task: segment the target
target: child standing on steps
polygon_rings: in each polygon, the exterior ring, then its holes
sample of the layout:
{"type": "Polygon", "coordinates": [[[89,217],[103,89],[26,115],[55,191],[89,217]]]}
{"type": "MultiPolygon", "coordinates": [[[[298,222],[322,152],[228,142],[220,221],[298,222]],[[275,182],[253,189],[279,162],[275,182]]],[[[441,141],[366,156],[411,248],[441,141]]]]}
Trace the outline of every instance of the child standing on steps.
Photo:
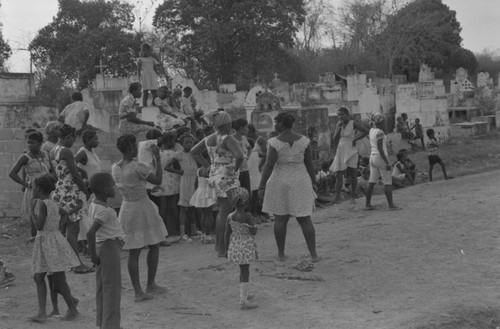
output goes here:
{"type": "Polygon", "coordinates": [[[152,47],[149,44],[145,43],[141,47],[141,57],[138,58],[137,63],[137,72],[138,78],[142,85],[143,89],[143,107],[147,106],[148,95],[148,91],[151,91],[153,103],[157,96],[158,80],[157,74],[155,70],[155,65],[162,67],[162,73],[166,76],[165,72],[163,71],[163,67],[153,55],[152,47]]]}
{"type": "MultiPolygon", "coordinates": [[[[33,196],[37,199],[32,201],[32,219],[37,230],[37,234],[34,240],[34,244],[32,258],[32,269],[37,288],[39,311],[37,315],[29,318],[30,321],[37,322],[43,322],[47,321],[46,307],[47,287],[45,281],[45,277],[47,273],[52,273],[49,283],[52,289],[63,296],[68,306],[68,311],[62,320],[72,320],[78,316],[78,312],[76,308],[78,300],[71,295],[70,289],[66,281],[65,271],[81,263],[72,248],[59,230],[61,223],[67,220],[68,214],[64,210],[60,209],[58,203],[51,199],[50,195],[55,189],[55,185],[52,177],[49,173],[35,179],[33,186],[33,196]]],[[[51,315],[58,315],[57,302],[51,315]]]]}
{"type": "Polygon", "coordinates": [[[258,260],[257,248],[255,240],[256,228],[255,219],[249,214],[244,211],[248,207],[249,201],[249,195],[247,189],[240,187],[228,189],[227,194],[229,200],[235,207],[235,211],[228,215],[225,234],[225,245],[228,246],[227,255],[229,261],[240,266],[240,309],[245,310],[257,308],[258,305],[248,300],[254,297],[248,293],[249,273],[249,263],[258,260]]]}
{"type": "Polygon", "coordinates": [[[189,203],[196,208],[201,217],[202,239],[200,242],[210,244],[215,242],[211,234],[212,227],[214,222],[213,213],[213,205],[217,202],[217,197],[214,189],[208,186],[208,180],[210,169],[209,167],[200,167],[197,171],[197,178],[198,186],[189,203]]]}
{"type": "Polygon", "coordinates": [[[120,252],[125,235],[114,211],[107,203],[108,198],[113,198],[115,195],[115,183],[112,177],[109,173],[99,172],[90,177],[90,185],[95,197],[89,208],[89,215],[93,223],[87,234],[92,262],[97,265],[96,276],[96,314],[97,312],[96,325],[100,328],[114,328],[119,329],[121,316],[120,312],[121,294],[121,275],[120,252]]]}
{"type": "Polygon", "coordinates": [[[192,197],[195,192],[196,175],[198,167],[196,162],[190,152],[194,142],[194,138],[190,133],[186,133],[179,137],[179,141],[183,148],[183,150],[175,153],[173,158],[167,163],[165,167],[168,172],[177,173],[181,175],[180,180],[180,191],[178,204],[180,208],[179,218],[181,242],[193,242],[186,234],[186,226],[191,228],[191,236],[197,236],[197,231],[194,208],[190,203],[192,197]],[[176,159],[179,164],[181,169],[175,169],[173,165],[176,159]]]}

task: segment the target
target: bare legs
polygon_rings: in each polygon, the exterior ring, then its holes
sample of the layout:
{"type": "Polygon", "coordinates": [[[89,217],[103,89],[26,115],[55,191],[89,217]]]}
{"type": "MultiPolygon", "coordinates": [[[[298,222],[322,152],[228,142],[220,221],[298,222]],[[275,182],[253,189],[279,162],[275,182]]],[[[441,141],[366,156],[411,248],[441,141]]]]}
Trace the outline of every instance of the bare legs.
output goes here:
{"type": "Polygon", "coordinates": [[[149,248],[147,257],[148,275],[147,274],[148,279],[146,293],[142,289],[140,284],[139,257],[142,249],[133,249],[129,250],[128,269],[131,280],[135,293],[135,301],[138,302],[153,298],[150,294],[163,292],[166,290],[155,283],[155,280],[159,258],[159,245],[151,245],[149,248]]]}
{"type": "MultiPolygon", "coordinates": [[[[347,167],[346,171],[345,171],[350,182],[351,194],[351,198],[353,202],[355,201],[356,197],[355,193],[356,191],[357,181],[357,177],[356,168],[347,167]]],[[[344,171],[338,171],[335,173],[336,177],[335,187],[336,189],[336,196],[334,202],[338,202],[342,201],[341,197],[341,193],[342,185],[344,181],[344,171]]]]}
{"type": "MultiPolygon", "coordinates": [[[[441,162],[439,162],[440,165],[442,169],[443,175],[445,179],[449,179],[448,178],[444,164],[441,162]]],[[[429,166],[429,179],[432,183],[433,179],[432,173],[434,165],[434,164],[429,166]]]]}
{"type": "Polygon", "coordinates": [[[66,238],[69,243],[77,256],[80,262],[80,265],[74,268],[75,272],[81,273],[85,273],[89,272],[90,269],[82,262],[79,253],[78,240],[78,236],[80,229],[80,224],[77,220],[77,222],[68,222],[66,226],[66,238]]]}
{"type": "MultiPolygon", "coordinates": [[[[390,209],[398,209],[398,207],[394,205],[393,200],[393,195],[392,191],[393,189],[392,184],[387,184],[389,185],[384,185],[384,192],[390,209]]],[[[369,209],[374,209],[374,208],[371,204],[371,198],[372,196],[375,183],[369,183],[366,192],[366,208],[369,209]]]]}
{"type": "MultiPolygon", "coordinates": [[[[285,244],[286,240],[287,226],[289,218],[289,215],[275,215],[274,229],[274,233],[278,249],[278,260],[283,261],[286,259],[285,252],[285,244]]],[[[316,253],[315,228],[309,215],[304,217],[297,217],[297,220],[301,227],[307,246],[313,262],[318,261],[319,259],[316,253]]]]}
{"type": "Polygon", "coordinates": [[[351,194],[351,199],[353,203],[355,202],[356,198],[356,194],[357,181],[357,177],[356,168],[352,168],[348,167],[347,170],[347,174],[350,180],[351,194]]]}
{"type": "Polygon", "coordinates": [[[219,210],[216,221],[216,240],[215,247],[219,257],[226,257],[226,248],[224,239],[225,231],[226,227],[227,217],[231,210],[231,204],[227,198],[218,198],[219,204],[219,210]]]}
{"type": "Polygon", "coordinates": [[[37,288],[37,293],[39,309],[38,314],[34,316],[29,318],[30,321],[37,322],[45,322],[47,319],[46,309],[47,289],[45,278],[46,273],[35,273],[34,278],[37,288]]]}

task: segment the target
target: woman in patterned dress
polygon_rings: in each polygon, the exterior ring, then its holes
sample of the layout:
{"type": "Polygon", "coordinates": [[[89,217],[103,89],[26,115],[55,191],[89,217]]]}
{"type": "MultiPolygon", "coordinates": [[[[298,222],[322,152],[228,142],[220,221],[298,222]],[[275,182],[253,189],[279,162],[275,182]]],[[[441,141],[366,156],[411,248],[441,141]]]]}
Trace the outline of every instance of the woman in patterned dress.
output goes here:
{"type": "MultiPolygon", "coordinates": [[[[72,153],[71,148],[76,138],[76,129],[70,126],[65,123],[60,129],[60,134],[58,142],[49,154],[57,177],[56,189],[54,193],[54,200],[58,202],[60,207],[64,210],[70,213],[66,229],[66,237],[76,254],[79,255],[78,248],[78,236],[80,228],[80,222],[83,217],[83,206],[90,195],[85,186],[82,177],[79,172],[72,153]]],[[[94,270],[81,262],[80,266],[74,268],[74,273],[87,273],[94,270]]]]}
{"type": "Polygon", "coordinates": [[[263,170],[261,182],[259,186],[259,195],[263,200],[263,212],[275,215],[274,232],[278,250],[278,260],[285,261],[285,243],[288,220],[290,216],[294,216],[300,225],[313,262],[318,261],[319,258],[316,253],[315,230],[311,218],[315,200],[317,187],[312,160],[310,141],[307,137],[296,133],[292,130],[295,119],[290,113],[282,112],[275,117],[275,129],[280,135],[269,139],[266,160],[263,170]]]}
{"type": "Polygon", "coordinates": [[[226,194],[227,190],[234,187],[239,187],[239,169],[243,160],[243,155],[237,142],[229,133],[231,129],[231,118],[229,114],[223,111],[212,112],[208,117],[213,124],[217,131],[198,143],[191,151],[191,153],[197,162],[204,167],[210,167],[209,181],[209,185],[215,189],[218,200],[219,210],[216,221],[216,240],[215,247],[219,257],[226,257],[226,248],[224,239],[227,217],[232,208],[226,194]],[[202,153],[208,151],[213,160],[211,164],[203,158],[202,153]],[[215,149],[210,148],[215,147],[215,149]]]}
{"type": "Polygon", "coordinates": [[[135,135],[123,135],[118,138],[117,147],[122,154],[122,159],[112,166],[112,175],[116,183],[117,188],[123,198],[118,218],[125,234],[125,241],[123,249],[129,251],[128,267],[129,273],[135,293],[135,301],[137,302],[153,298],[152,294],[165,292],[165,288],[158,286],[155,281],[159,258],[159,243],[165,240],[167,233],[164,223],[158,212],[158,208],[148,196],[146,189],[146,182],[156,185],[162,184],[162,170],[159,149],[155,144],[149,146],[155,161],[155,171],[151,172],[150,167],[146,164],[135,160],[138,153],[135,135]],[[139,275],[139,258],[142,248],[148,247],[147,263],[148,271],[146,293],[141,287],[139,275]]]}

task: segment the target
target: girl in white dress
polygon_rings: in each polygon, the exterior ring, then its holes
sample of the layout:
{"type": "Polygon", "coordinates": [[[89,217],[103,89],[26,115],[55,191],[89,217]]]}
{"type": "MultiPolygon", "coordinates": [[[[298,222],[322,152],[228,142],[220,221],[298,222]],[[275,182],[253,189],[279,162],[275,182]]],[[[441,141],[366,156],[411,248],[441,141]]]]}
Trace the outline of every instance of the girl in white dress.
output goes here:
{"type": "Polygon", "coordinates": [[[217,196],[214,189],[209,186],[208,180],[210,169],[207,167],[202,167],[197,170],[197,188],[191,199],[190,204],[196,208],[201,215],[202,237],[202,243],[206,243],[210,244],[214,242],[211,232],[214,219],[213,218],[213,207],[217,201],[217,196]]]}

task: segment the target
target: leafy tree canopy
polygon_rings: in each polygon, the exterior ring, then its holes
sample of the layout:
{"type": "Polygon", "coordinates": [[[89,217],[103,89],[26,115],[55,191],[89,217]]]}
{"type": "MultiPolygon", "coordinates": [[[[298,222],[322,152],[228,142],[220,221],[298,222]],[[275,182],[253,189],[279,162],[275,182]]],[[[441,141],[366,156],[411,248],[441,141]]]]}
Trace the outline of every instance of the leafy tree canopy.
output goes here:
{"type": "Polygon", "coordinates": [[[283,50],[292,47],[294,43],[294,36],[304,19],[305,13],[302,0],[264,0],[260,1],[238,0],[222,0],[212,1],[190,0],[165,0],[156,10],[153,22],[154,27],[161,29],[172,38],[178,39],[178,60],[189,75],[193,73],[204,77],[206,87],[214,87],[219,83],[232,83],[247,75],[254,77],[268,70],[274,70],[279,56],[284,54],[283,50]]]}
{"type": "Polygon", "coordinates": [[[105,1],[59,0],[59,11],[52,22],[40,30],[29,46],[35,63],[38,68],[58,73],[66,83],[76,82],[79,88],[86,88],[95,77],[99,70],[96,66],[101,58],[107,67],[107,74],[127,75],[135,71],[135,64],[134,59],[139,49],[140,37],[131,32],[134,20],[132,5],[115,0],[105,1]]]}
{"type": "Polygon", "coordinates": [[[445,71],[449,70],[451,66],[455,66],[452,62],[466,63],[470,67],[478,64],[471,63],[470,53],[461,47],[462,38],[460,37],[461,27],[456,18],[456,13],[440,0],[415,0],[399,10],[395,14],[388,18],[387,27],[375,38],[374,47],[378,54],[387,60],[390,74],[392,74],[394,68],[401,70],[406,69],[416,70],[421,63],[426,63],[432,67],[445,71]]]}

